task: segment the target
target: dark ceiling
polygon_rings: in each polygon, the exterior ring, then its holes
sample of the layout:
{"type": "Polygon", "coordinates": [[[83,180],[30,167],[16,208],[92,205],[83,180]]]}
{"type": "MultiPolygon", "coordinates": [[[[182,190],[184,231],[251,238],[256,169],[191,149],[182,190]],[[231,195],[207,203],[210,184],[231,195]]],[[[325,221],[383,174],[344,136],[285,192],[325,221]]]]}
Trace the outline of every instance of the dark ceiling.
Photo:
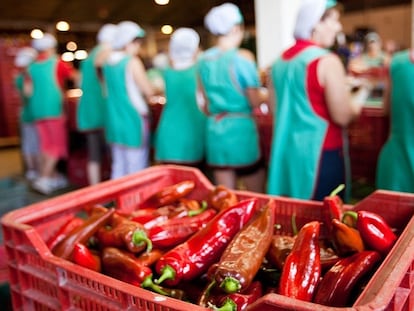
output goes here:
{"type": "MultiPolygon", "coordinates": [[[[170,0],[169,4],[165,6],[156,5],[153,0],[0,0],[0,32],[32,29],[36,26],[41,28],[63,19],[71,23],[73,31],[79,31],[96,30],[97,25],[107,22],[115,23],[126,19],[135,21],[144,26],[159,26],[163,24],[170,24],[176,27],[180,26],[199,27],[203,26],[203,17],[210,8],[226,1],[214,0],[170,0]]],[[[340,0],[346,11],[362,10],[380,6],[393,5],[401,3],[410,3],[412,0],[340,0]]],[[[241,8],[247,24],[254,24],[254,0],[229,0],[241,8]]]]}

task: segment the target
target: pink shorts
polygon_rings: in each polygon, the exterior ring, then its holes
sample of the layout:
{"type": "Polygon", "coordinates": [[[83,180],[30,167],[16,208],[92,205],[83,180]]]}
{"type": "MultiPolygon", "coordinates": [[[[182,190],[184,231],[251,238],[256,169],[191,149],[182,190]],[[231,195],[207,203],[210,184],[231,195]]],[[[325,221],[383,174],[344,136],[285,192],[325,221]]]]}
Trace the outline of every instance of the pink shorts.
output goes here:
{"type": "Polygon", "coordinates": [[[42,154],[45,154],[50,157],[58,159],[62,158],[66,158],[68,153],[68,141],[67,136],[66,117],[58,117],[60,118],[36,121],[36,127],[38,131],[40,143],[40,149],[42,154]]]}

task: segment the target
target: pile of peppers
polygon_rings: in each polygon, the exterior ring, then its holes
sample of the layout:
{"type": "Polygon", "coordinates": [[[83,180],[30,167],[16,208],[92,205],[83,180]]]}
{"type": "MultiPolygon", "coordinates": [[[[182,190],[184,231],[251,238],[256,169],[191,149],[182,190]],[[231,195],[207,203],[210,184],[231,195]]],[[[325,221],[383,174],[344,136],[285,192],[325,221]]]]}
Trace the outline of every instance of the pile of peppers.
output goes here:
{"type": "Polygon", "coordinates": [[[301,300],[334,307],[344,307],[351,306],[362,287],[394,245],[398,237],[380,215],[366,211],[343,211],[342,202],[335,191],[322,202],[330,213],[329,223],[310,221],[297,230],[292,217],[293,235],[280,235],[276,210],[277,202],[270,198],[266,204],[260,204],[257,198],[239,200],[234,192],[222,186],[217,186],[202,200],[193,200],[190,195],[196,188],[194,181],[188,180],[161,189],[139,204],[133,212],[127,214],[99,205],[85,207],[86,217],[75,216],[67,221],[46,243],[54,255],[71,261],[80,266],[169,297],[182,300],[214,310],[244,310],[251,304],[268,293],[275,293],[301,300]],[[320,235],[322,225],[327,227],[328,236],[322,239],[320,235]]]}

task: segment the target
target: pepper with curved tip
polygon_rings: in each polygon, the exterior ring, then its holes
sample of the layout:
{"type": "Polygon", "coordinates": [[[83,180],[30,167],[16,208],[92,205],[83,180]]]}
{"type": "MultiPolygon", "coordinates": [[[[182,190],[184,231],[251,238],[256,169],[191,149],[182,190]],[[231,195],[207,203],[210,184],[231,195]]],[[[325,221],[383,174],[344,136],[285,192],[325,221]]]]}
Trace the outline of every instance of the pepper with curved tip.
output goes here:
{"type": "Polygon", "coordinates": [[[99,229],[107,224],[110,220],[115,211],[113,208],[112,208],[103,213],[97,213],[93,215],[86,219],[82,225],[75,228],[60,242],[56,246],[53,250],[53,254],[59,257],[66,259],[71,259],[73,252],[75,243],[80,243],[85,244],[99,229]]]}
{"type": "Polygon", "coordinates": [[[166,280],[167,285],[176,285],[182,280],[189,281],[202,274],[215,262],[219,259],[223,251],[233,238],[241,229],[253,216],[258,208],[258,198],[252,198],[244,200],[233,206],[220,212],[203,228],[192,236],[186,241],[176,246],[161,257],[156,264],[156,271],[160,276],[156,282],[159,284],[166,280]]]}
{"type": "Polygon", "coordinates": [[[283,268],[280,282],[279,293],[282,295],[298,299],[304,301],[311,301],[319,281],[321,273],[320,250],[319,242],[320,224],[318,221],[312,221],[307,223],[300,229],[291,252],[287,257],[283,268]]]}
{"type": "Polygon", "coordinates": [[[47,245],[52,252],[56,245],[60,243],[68,234],[70,232],[84,223],[84,219],[75,216],[67,221],[52,238],[47,241],[47,245]]]}
{"type": "Polygon", "coordinates": [[[255,219],[241,229],[226,248],[217,265],[214,274],[215,280],[224,291],[229,294],[242,291],[249,287],[255,276],[259,270],[265,256],[272,240],[275,220],[275,211],[276,205],[275,200],[271,199],[255,219]]]}
{"type": "Polygon", "coordinates": [[[324,305],[335,307],[344,307],[350,304],[352,292],[356,284],[366,275],[373,271],[376,265],[380,261],[381,257],[379,253],[375,251],[363,251],[341,259],[325,274],[320,283],[315,294],[314,302],[324,305]]]}
{"type": "Polygon", "coordinates": [[[222,185],[217,185],[207,196],[207,200],[208,206],[220,211],[229,207],[237,203],[238,199],[236,195],[233,191],[222,185]]]}
{"type": "Polygon", "coordinates": [[[359,231],[357,229],[350,227],[344,223],[337,219],[332,219],[332,235],[335,248],[337,252],[340,256],[345,256],[355,252],[360,252],[365,249],[364,244],[359,231]]]}

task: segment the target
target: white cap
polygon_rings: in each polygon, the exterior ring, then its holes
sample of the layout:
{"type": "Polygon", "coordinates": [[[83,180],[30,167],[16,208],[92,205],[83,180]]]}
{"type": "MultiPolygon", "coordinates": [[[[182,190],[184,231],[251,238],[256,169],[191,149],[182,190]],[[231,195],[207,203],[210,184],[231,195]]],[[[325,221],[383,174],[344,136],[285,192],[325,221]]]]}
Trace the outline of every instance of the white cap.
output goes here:
{"type": "Polygon", "coordinates": [[[130,21],[123,21],[118,24],[117,27],[114,38],[112,42],[112,47],[115,49],[120,49],[124,48],[127,44],[131,42],[135,39],[138,38],[142,38],[145,36],[145,32],[139,25],[134,22],[130,21]]]}
{"type": "Polygon", "coordinates": [[[107,23],[109,24],[104,24],[99,30],[97,34],[97,39],[98,43],[109,43],[113,41],[114,37],[117,27],[115,24],[113,24],[107,23]]]}
{"type": "Polygon", "coordinates": [[[169,44],[169,54],[172,61],[175,67],[180,67],[188,65],[194,62],[194,56],[198,50],[200,39],[198,33],[194,30],[190,28],[184,28],[184,27],[176,30],[171,36],[169,44]]]}
{"type": "Polygon", "coordinates": [[[27,67],[30,63],[34,61],[37,56],[37,51],[33,48],[29,47],[26,47],[19,49],[14,60],[14,63],[16,67],[18,67],[22,68],[27,67]]]}
{"type": "Polygon", "coordinates": [[[43,51],[47,50],[51,48],[55,48],[57,45],[57,41],[55,37],[51,34],[49,33],[45,33],[41,38],[37,38],[32,40],[32,47],[34,48],[38,51],[43,51]]]}
{"type": "Polygon", "coordinates": [[[295,26],[294,33],[294,37],[297,39],[310,39],[314,28],[318,23],[321,19],[325,11],[330,8],[334,7],[338,3],[334,0],[301,0],[301,2],[298,13],[295,26]]]}
{"type": "Polygon", "coordinates": [[[212,34],[217,35],[227,35],[234,26],[243,22],[243,17],[239,9],[235,4],[231,3],[224,3],[224,4],[214,7],[209,11],[205,17],[204,22],[206,27],[212,34]]]}

